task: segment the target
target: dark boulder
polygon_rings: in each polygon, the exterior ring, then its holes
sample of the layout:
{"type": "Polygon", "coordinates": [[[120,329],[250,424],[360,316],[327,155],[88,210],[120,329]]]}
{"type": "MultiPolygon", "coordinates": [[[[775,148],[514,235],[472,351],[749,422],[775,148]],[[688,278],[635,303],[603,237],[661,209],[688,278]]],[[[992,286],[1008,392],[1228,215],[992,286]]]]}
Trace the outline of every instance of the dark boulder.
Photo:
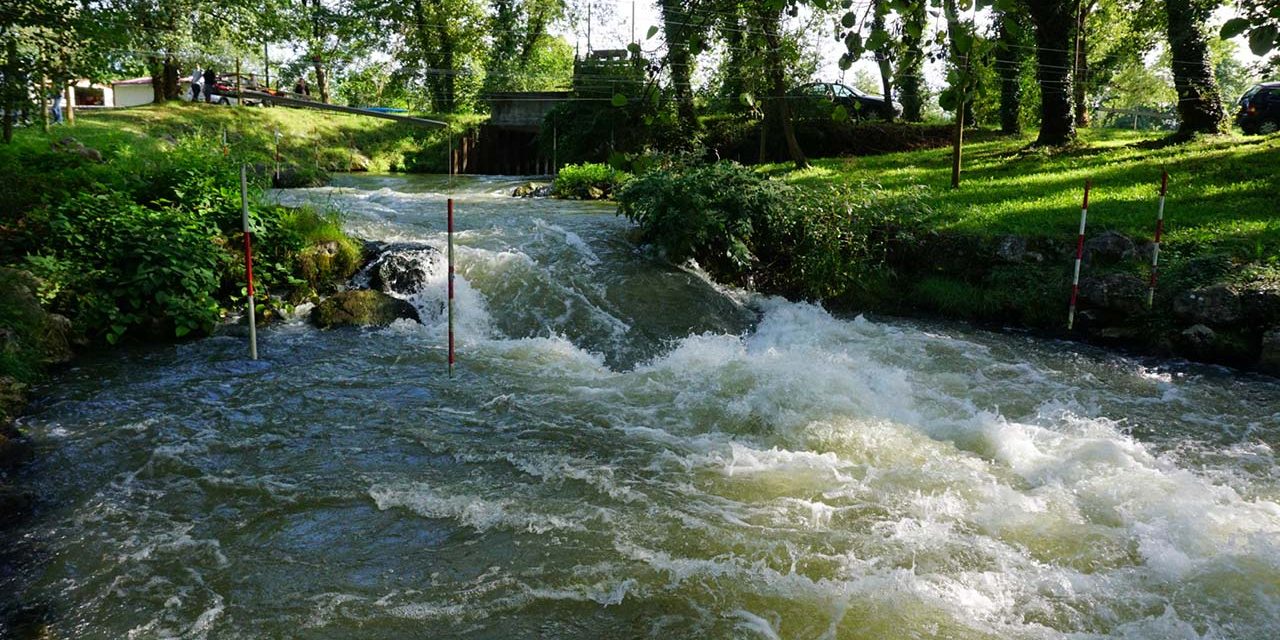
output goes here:
{"type": "Polygon", "coordinates": [[[1111,273],[1082,279],[1080,293],[1085,302],[1095,307],[1122,314],[1133,315],[1142,313],[1146,307],[1147,285],[1136,275],[1125,273],[1111,273]]]}
{"type": "Polygon", "coordinates": [[[1218,284],[1185,292],[1175,298],[1173,304],[1174,313],[1179,318],[1192,323],[1221,326],[1239,322],[1243,316],[1240,295],[1229,286],[1222,284],[1218,284]]]}
{"type": "Polygon", "coordinates": [[[1006,235],[997,239],[995,249],[995,254],[998,259],[1004,262],[1011,263],[1017,263],[1022,262],[1027,253],[1027,241],[1025,237],[1014,235],[1006,235]]]}
{"type": "Polygon", "coordinates": [[[1257,366],[1262,371],[1275,375],[1280,375],[1280,326],[1276,326],[1264,333],[1261,342],[1260,354],[1257,366]]]}
{"type": "Polygon", "coordinates": [[[395,298],[379,291],[367,290],[352,290],[339,292],[321,301],[312,311],[310,318],[313,323],[323,329],[348,326],[386,326],[399,319],[410,319],[418,322],[418,315],[414,307],[406,301],[395,298]]]}
{"type": "Polygon", "coordinates": [[[1085,241],[1084,247],[1084,262],[1091,265],[1114,265],[1132,259],[1135,255],[1136,249],[1134,243],[1129,237],[1114,231],[1108,231],[1085,241]]]}
{"type": "Polygon", "coordinates": [[[365,268],[370,288],[388,293],[410,295],[423,290],[437,265],[436,257],[439,252],[435,247],[422,244],[397,243],[382,246],[382,250],[365,268]]]}

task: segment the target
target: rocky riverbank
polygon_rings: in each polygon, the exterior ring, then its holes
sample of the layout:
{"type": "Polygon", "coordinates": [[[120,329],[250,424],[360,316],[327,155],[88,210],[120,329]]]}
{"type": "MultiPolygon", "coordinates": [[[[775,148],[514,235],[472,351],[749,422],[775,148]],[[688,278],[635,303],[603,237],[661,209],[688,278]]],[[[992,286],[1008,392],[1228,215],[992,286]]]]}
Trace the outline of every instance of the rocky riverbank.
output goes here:
{"type": "Polygon", "coordinates": [[[887,259],[894,275],[869,293],[833,301],[839,305],[895,313],[922,313],[956,319],[1040,330],[1053,335],[1146,352],[1232,366],[1280,376],[1280,271],[1244,263],[1222,254],[1188,254],[1176,249],[1161,251],[1154,295],[1148,302],[1153,243],[1106,231],[1085,241],[1076,325],[1068,332],[1066,325],[1075,245],[1055,238],[1017,236],[989,237],[933,232],[892,245],[887,259]]]}

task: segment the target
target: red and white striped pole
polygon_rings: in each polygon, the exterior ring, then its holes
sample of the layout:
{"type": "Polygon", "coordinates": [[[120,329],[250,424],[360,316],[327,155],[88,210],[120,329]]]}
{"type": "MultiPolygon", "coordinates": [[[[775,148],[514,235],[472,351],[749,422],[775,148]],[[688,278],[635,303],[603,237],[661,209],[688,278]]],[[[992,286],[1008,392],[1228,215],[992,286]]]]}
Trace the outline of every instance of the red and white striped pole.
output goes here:
{"type": "Polygon", "coordinates": [[[252,246],[247,199],[247,188],[246,165],[242,164],[240,174],[240,182],[242,206],[242,223],[246,270],[248,318],[250,346],[250,355],[253,360],[257,360],[256,321],[255,294],[253,276],[252,246]]]}
{"type": "Polygon", "coordinates": [[[1158,265],[1158,260],[1161,244],[1163,228],[1163,218],[1168,182],[1168,175],[1167,170],[1162,172],[1162,178],[1152,256],[1150,277],[1147,304],[1149,309],[1153,307],[1155,290],[1157,281],[1158,265]]]}
{"type": "Polygon", "coordinates": [[[1067,329],[1069,330],[1073,328],[1079,289],[1079,278],[1081,269],[1088,205],[1088,200],[1091,182],[1086,179],[1078,235],[1077,252],[1075,260],[1067,329]]]}
{"type": "Polygon", "coordinates": [[[454,283],[455,275],[453,238],[454,226],[454,215],[453,198],[448,198],[447,203],[447,250],[448,272],[448,301],[447,305],[448,325],[448,372],[451,379],[454,374],[455,355],[454,324],[454,283]]]}

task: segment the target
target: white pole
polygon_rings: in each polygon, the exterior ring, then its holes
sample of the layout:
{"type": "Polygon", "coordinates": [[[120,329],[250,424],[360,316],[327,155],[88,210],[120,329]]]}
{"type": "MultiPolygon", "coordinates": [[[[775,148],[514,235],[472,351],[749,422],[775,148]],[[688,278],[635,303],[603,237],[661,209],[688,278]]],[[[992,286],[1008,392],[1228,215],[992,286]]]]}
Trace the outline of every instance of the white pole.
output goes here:
{"type": "Polygon", "coordinates": [[[1081,267],[1088,206],[1088,199],[1090,187],[1090,181],[1086,179],[1078,236],[1077,253],[1075,261],[1067,329],[1072,330],[1076,311],[1081,267]]]}
{"type": "Polygon", "coordinates": [[[1163,218],[1168,181],[1168,171],[1162,171],[1162,181],[1158,207],[1158,211],[1151,266],[1147,305],[1149,309],[1153,307],[1158,269],[1158,259],[1161,245],[1163,226],[1163,218]]]}
{"type": "Polygon", "coordinates": [[[253,360],[258,360],[256,333],[256,314],[252,266],[251,235],[248,210],[246,165],[242,164],[240,172],[240,184],[242,207],[242,224],[246,265],[247,299],[250,348],[250,355],[253,360]]]}
{"type": "Polygon", "coordinates": [[[447,255],[448,269],[447,296],[448,344],[448,376],[453,379],[455,362],[454,317],[454,281],[455,275],[453,235],[454,229],[454,215],[453,198],[448,198],[447,203],[447,255]]]}

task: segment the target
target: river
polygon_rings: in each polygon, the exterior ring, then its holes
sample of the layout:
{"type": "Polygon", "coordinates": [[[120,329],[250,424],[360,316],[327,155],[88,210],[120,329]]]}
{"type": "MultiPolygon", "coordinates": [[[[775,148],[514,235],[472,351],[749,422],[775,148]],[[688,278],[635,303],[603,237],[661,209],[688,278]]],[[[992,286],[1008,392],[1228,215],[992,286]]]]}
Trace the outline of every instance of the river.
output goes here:
{"type": "Polygon", "coordinates": [[[85,357],[44,386],[23,426],[38,444],[38,458],[22,473],[40,508],[14,534],[0,583],[13,635],[41,630],[54,638],[1275,638],[1280,630],[1280,385],[1275,380],[1186,363],[1134,358],[1070,343],[941,323],[831,315],[820,307],[732,291],[664,263],[626,240],[628,223],[603,204],[507,198],[515,180],[351,175],[326,188],[280,192],[278,198],[346,209],[350,230],[362,238],[442,244],[445,194],[458,200],[458,375],[445,375],[442,265],[428,257],[429,284],[413,300],[426,314],[425,326],[403,321],[386,329],[319,331],[296,319],[260,333],[261,361],[249,361],[243,338],[225,335],[173,346],[131,347],[85,357]]]}

